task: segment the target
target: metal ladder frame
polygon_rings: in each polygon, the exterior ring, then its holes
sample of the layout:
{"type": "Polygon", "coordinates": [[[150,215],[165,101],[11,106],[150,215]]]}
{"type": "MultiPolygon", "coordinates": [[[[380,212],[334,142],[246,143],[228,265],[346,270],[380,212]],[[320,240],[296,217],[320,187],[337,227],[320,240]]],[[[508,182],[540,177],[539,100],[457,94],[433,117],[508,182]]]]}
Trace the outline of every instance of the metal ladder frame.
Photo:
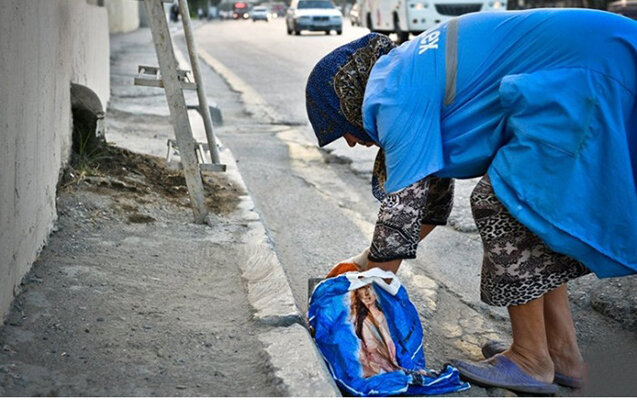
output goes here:
{"type": "Polygon", "coordinates": [[[176,59],[163,3],[173,3],[173,0],[143,0],[147,10],[153,39],[159,64],[159,67],[140,65],[134,83],[138,85],[164,88],[176,141],[168,139],[168,162],[174,149],[178,149],[196,223],[206,223],[208,211],[205,207],[202,172],[222,172],[226,170],[226,166],[220,163],[210,112],[206,97],[190,20],[187,0],[178,0],[184,32],[194,78],[194,82],[190,79],[188,71],[180,70],[176,59]],[[197,109],[203,120],[206,133],[207,143],[198,143],[194,140],[188,114],[188,109],[197,109]],[[183,90],[197,90],[199,104],[195,106],[187,106],[183,90]],[[205,163],[204,151],[209,152],[211,163],[205,163]]]}

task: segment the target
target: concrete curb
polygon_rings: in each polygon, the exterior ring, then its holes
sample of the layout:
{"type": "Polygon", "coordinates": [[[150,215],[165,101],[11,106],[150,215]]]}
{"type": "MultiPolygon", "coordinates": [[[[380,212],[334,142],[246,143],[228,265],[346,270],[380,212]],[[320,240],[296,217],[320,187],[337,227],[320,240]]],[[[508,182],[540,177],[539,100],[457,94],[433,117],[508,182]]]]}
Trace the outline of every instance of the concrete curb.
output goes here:
{"type": "Polygon", "coordinates": [[[276,376],[284,382],[288,395],[295,397],[341,397],[340,393],[327,371],[324,362],[313,343],[306,329],[296,323],[288,327],[274,329],[267,333],[259,336],[259,340],[263,343],[273,365],[276,371],[276,376]]]}
{"type": "Polygon", "coordinates": [[[247,287],[248,301],[255,310],[254,317],[265,325],[273,328],[259,336],[259,340],[263,343],[276,377],[280,379],[286,396],[303,397],[340,397],[341,394],[330,375],[320,354],[303,323],[303,318],[295,302],[287,278],[258,214],[254,210],[254,203],[240,174],[232,153],[218,141],[220,147],[220,161],[227,166],[226,174],[230,180],[246,193],[242,198],[235,217],[248,222],[249,231],[246,235],[246,250],[239,265],[247,287]]]}

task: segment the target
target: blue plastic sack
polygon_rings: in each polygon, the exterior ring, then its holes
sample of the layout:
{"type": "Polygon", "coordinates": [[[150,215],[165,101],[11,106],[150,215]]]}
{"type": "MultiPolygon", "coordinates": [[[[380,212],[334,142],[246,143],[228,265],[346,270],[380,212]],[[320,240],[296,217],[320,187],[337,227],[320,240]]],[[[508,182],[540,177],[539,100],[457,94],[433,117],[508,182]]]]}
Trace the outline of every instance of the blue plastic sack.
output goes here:
{"type": "Polygon", "coordinates": [[[343,390],[355,396],[386,396],[399,394],[418,395],[434,395],[469,389],[469,384],[460,380],[458,371],[449,365],[439,372],[426,369],[423,348],[423,332],[417,311],[409,299],[405,289],[393,273],[375,268],[364,272],[351,272],[322,281],[314,290],[310,299],[308,318],[315,341],[337,385],[343,390]]]}

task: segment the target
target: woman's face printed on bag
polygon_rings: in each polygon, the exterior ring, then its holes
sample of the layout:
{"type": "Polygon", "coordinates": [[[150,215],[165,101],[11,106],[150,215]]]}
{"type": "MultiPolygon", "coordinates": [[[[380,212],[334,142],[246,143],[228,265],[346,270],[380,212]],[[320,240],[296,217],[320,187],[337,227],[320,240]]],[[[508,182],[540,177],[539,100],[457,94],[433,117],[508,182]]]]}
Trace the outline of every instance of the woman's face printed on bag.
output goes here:
{"type": "Polygon", "coordinates": [[[371,286],[368,285],[358,289],[356,290],[359,299],[365,306],[369,308],[370,307],[376,302],[376,296],[371,286]]]}

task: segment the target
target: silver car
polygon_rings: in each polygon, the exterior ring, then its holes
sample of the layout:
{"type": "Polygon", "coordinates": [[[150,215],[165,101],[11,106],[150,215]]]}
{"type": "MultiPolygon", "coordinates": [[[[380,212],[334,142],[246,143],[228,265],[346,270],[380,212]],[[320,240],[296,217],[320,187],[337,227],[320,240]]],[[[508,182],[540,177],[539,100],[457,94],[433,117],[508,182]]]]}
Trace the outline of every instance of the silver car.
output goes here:
{"type": "Polygon", "coordinates": [[[342,35],[342,14],[334,5],[330,0],[293,0],[286,14],[286,23],[287,33],[299,35],[303,30],[310,31],[323,31],[330,35],[330,30],[335,30],[338,35],[342,35]]]}
{"type": "Polygon", "coordinates": [[[254,6],[251,12],[251,17],[253,21],[262,20],[266,21],[267,23],[269,20],[269,12],[267,7],[263,6],[254,6]]]}

